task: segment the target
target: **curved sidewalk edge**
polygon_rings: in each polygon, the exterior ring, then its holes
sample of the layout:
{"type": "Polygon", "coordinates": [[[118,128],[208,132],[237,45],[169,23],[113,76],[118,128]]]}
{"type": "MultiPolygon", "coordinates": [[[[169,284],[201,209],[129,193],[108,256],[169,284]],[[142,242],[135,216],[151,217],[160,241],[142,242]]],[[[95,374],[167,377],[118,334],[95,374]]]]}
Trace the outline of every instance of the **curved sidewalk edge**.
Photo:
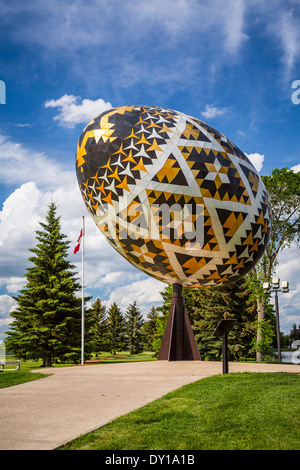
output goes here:
{"type": "MultiPolygon", "coordinates": [[[[52,450],[81,435],[103,426],[115,418],[141,407],[171,391],[205,377],[222,373],[222,363],[206,361],[182,361],[176,362],[155,361],[145,362],[91,365],[44,369],[40,372],[51,373],[49,377],[0,390],[0,450],[52,450]]],[[[285,372],[300,373],[300,365],[281,364],[234,363],[229,362],[229,372],[285,372]]]]}

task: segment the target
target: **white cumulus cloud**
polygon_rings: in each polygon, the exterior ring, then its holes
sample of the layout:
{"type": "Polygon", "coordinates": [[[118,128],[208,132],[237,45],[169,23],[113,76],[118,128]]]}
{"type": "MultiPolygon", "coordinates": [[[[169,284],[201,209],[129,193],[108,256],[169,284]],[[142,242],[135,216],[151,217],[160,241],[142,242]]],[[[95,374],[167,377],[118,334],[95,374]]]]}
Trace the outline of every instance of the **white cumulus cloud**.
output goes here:
{"type": "Polygon", "coordinates": [[[17,303],[12,297],[6,294],[0,296],[0,319],[2,319],[6,317],[7,311],[11,311],[16,308],[17,303]]]}
{"type": "Polygon", "coordinates": [[[137,301],[137,305],[140,309],[142,313],[145,317],[152,307],[152,306],[156,307],[162,305],[162,297],[159,293],[165,288],[166,284],[149,276],[145,279],[133,282],[132,283],[117,287],[113,289],[107,301],[103,302],[109,307],[115,301],[124,312],[130,303],[131,304],[137,301]]]}
{"type": "Polygon", "coordinates": [[[263,166],[264,159],[264,155],[257,153],[246,154],[247,156],[258,172],[260,172],[263,166]]]}
{"type": "Polygon", "coordinates": [[[298,164],[297,164],[292,167],[291,166],[291,170],[295,173],[296,173],[300,172],[300,163],[298,164]]]}
{"type": "Polygon", "coordinates": [[[12,319],[9,315],[16,307],[17,306],[17,302],[10,296],[6,294],[3,295],[0,295],[0,345],[3,338],[3,337],[2,333],[8,329],[9,325],[12,321],[12,319]]]}
{"type": "Polygon", "coordinates": [[[46,189],[51,189],[57,185],[57,175],[64,170],[64,181],[68,183],[74,178],[74,171],[69,171],[65,169],[58,163],[51,159],[44,153],[34,151],[17,142],[13,142],[9,137],[0,134],[0,158],[1,176],[2,184],[11,185],[21,184],[35,180],[46,189]]]}
{"type": "Polygon", "coordinates": [[[205,107],[204,111],[201,112],[201,114],[204,118],[208,119],[212,119],[218,116],[222,115],[228,111],[228,109],[227,107],[221,108],[216,106],[212,104],[207,104],[205,107]]]}
{"type": "Polygon", "coordinates": [[[77,124],[82,123],[86,124],[93,118],[112,107],[111,103],[107,102],[100,98],[97,100],[83,99],[78,96],[64,94],[61,98],[56,100],[52,99],[45,102],[45,108],[59,108],[59,114],[52,119],[59,121],[62,126],[73,128],[77,124]]]}

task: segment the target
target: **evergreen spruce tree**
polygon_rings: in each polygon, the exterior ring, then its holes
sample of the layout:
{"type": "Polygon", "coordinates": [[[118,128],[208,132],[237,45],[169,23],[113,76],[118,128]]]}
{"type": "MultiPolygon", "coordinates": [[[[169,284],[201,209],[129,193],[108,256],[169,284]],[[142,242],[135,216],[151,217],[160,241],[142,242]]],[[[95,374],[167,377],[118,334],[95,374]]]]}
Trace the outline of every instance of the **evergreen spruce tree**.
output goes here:
{"type": "Polygon", "coordinates": [[[156,324],[157,318],[159,314],[157,309],[153,306],[147,315],[147,319],[144,323],[141,329],[141,330],[143,337],[144,348],[147,350],[153,351],[153,342],[156,332],[156,324]]]}
{"type": "Polygon", "coordinates": [[[107,337],[108,332],[107,317],[106,308],[98,297],[93,303],[89,313],[92,319],[90,331],[92,338],[92,345],[93,352],[98,353],[108,350],[107,337]]]}
{"type": "Polygon", "coordinates": [[[256,337],[256,327],[255,323],[257,319],[257,306],[252,294],[248,278],[247,276],[227,285],[227,289],[230,299],[230,312],[233,318],[237,319],[232,332],[232,342],[229,346],[229,358],[232,360],[255,359],[255,348],[252,347],[256,337]]]}
{"type": "Polygon", "coordinates": [[[126,348],[127,344],[126,339],[126,324],[125,319],[118,305],[114,302],[111,306],[108,311],[107,324],[108,328],[107,333],[107,342],[109,351],[115,356],[116,352],[126,348]]]}
{"type": "MultiPolygon", "coordinates": [[[[183,289],[183,293],[186,309],[189,316],[202,359],[217,360],[221,358],[222,351],[221,340],[212,336],[212,334],[221,319],[226,318],[235,318],[237,321],[229,334],[228,351],[230,360],[254,357],[253,344],[253,339],[255,336],[255,329],[254,322],[256,318],[256,306],[252,299],[248,281],[245,277],[235,282],[212,288],[200,288],[195,290],[183,289]]],[[[157,318],[156,336],[153,345],[154,350],[158,354],[168,315],[172,296],[172,286],[167,286],[161,294],[164,300],[161,310],[163,315],[157,318]]]]}
{"type": "Polygon", "coordinates": [[[224,288],[220,286],[219,287],[198,289],[193,291],[184,290],[184,294],[187,311],[189,315],[194,332],[196,341],[198,345],[201,357],[203,359],[219,360],[221,357],[221,340],[212,336],[212,334],[220,320],[223,318],[233,318],[233,315],[228,314],[228,303],[230,299],[228,294],[224,288]]]}
{"type": "Polygon", "coordinates": [[[220,321],[224,318],[237,320],[229,334],[228,339],[228,350],[229,360],[244,359],[253,357],[254,352],[252,346],[255,333],[255,328],[253,323],[256,318],[256,306],[251,299],[251,292],[246,278],[243,278],[238,281],[211,288],[204,288],[193,291],[184,290],[184,295],[186,299],[186,307],[190,317],[196,340],[199,346],[200,354],[203,359],[218,360],[221,358],[222,350],[222,339],[211,336],[220,321]]]}
{"type": "Polygon", "coordinates": [[[156,320],[156,329],[153,337],[152,348],[153,353],[154,351],[154,356],[157,357],[160,350],[161,345],[163,336],[166,326],[167,320],[167,316],[158,316],[156,320]]]}
{"type": "Polygon", "coordinates": [[[26,277],[27,283],[18,296],[14,297],[18,303],[18,307],[11,315],[15,318],[7,334],[6,343],[8,349],[21,359],[43,360],[43,364],[47,367],[52,365],[54,359],[65,361],[70,360],[75,362],[80,360],[81,344],[81,299],[75,296],[80,287],[73,274],[74,267],[67,259],[67,252],[70,242],[66,241],[66,236],[61,233],[60,218],[56,214],[56,204],[50,203],[45,222],[40,222],[42,229],[36,231],[37,246],[29,250],[34,254],[28,259],[34,266],[28,267],[26,277]]]}
{"type": "Polygon", "coordinates": [[[163,304],[156,309],[158,313],[156,320],[155,332],[153,336],[152,349],[154,353],[154,357],[158,355],[160,349],[163,336],[166,326],[168,317],[170,310],[171,304],[171,300],[173,289],[171,285],[169,285],[164,288],[164,290],[160,293],[163,299],[163,304]]]}
{"type": "Polygon", "coordinates": [[[137,354],[143,351],[143,338],[141,328],[144,324],[144,320],[142,315],[139,309],[136,305],[136,301],[132,304],[130,304],[126,311],[126,315],[125,316],[126,320],[127,332],[127,340],[130,354],[137,354]]]}

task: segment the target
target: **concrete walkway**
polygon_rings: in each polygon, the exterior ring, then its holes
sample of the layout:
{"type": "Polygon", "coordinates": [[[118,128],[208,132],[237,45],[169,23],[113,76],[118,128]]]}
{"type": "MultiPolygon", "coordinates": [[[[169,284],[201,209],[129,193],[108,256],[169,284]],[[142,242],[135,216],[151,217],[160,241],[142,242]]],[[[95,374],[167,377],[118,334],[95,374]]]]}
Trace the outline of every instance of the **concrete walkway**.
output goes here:
{"type": "MultiPolygon", "coordinates": [[[[0,450],[51,450],[83,434],[100,427],[114,419],[146,404],[184,385],[209,376],[222,373],[222,366],[221,362],[191,361],[175,362],[156,361],[148,362],[90,365],[71,367],[44,369],[41,372],[54,374],[46,378],[0,390],[0,450]]],[[[276,364],[229,363],[229,372],[300,372],[300,365],[276,364]]]]}

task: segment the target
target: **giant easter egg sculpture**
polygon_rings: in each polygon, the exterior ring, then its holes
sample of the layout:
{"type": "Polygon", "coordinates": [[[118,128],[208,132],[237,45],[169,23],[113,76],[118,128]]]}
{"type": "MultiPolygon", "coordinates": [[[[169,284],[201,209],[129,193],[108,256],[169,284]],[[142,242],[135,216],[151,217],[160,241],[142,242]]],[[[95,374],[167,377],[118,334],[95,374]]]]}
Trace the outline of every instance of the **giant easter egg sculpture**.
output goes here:
{"type": "Polygon", "coordinates": [[[169,284],[177,284],[189,288],[213,286],[232,281],[246,274],[256,263],[263,253],[270,235],[271,221],[271,210],[267,192],[256,170],[244,153],[222,134],[205,123],[182,113],[160,107],[146,106],[125,106],[111,109],[99,115],[86,126],[78,142],[76,161],[77,177],[85,203],[96,224],[113,247],[131,263],[146,274],[169,284]]]}

